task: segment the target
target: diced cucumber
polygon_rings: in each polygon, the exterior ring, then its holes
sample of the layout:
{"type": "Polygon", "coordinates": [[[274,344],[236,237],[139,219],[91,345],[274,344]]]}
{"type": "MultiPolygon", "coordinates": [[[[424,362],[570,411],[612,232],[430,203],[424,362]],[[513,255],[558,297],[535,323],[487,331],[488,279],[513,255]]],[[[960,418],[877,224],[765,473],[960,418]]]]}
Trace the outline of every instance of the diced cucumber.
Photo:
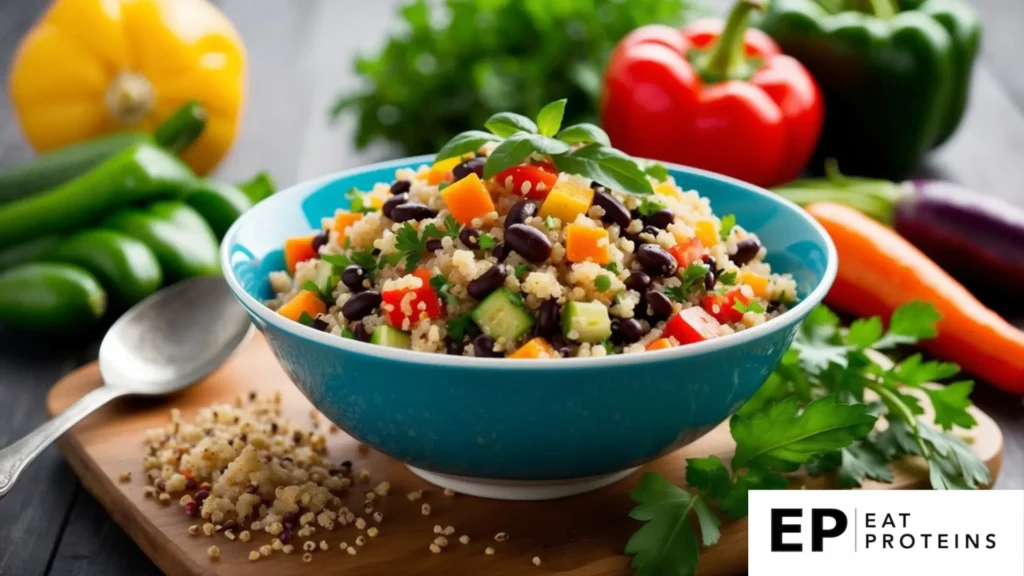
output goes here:
{"type": "Polygon", "coordinates": [[[411,339],[410,334],[386,325],[381,325],[376,328],[371,337],[371,343],[388,347],[410,349],[411,347],[411,339]]]}
{"type": "Polygon", "coordinates": [[[568,338],[583,342],[596,343],[601,342],[609,338],[612,333],[610,320],[607,307],[599,302],[568,302],[562,309],[562,333],[568,338]]]}
{"type": "Polygon", "coordinates": [[[320,294],[329,297],[337,283],[335,280],[332,285],[332,279],[337,278],[334,274],[334,266],[322,260],[317,263],[316,271],[314,275],[313,280],[320,294]]]}
{"type": "Polygon", "coordinates": [[[525,308],[519,296],[502,287],[494,291],[475,307],[471,314],[473,320],[483,332],[495,339],[504,338],[506,342],[513,343],[519,338],[528,332],[534,323],[534,318],[525,308]]]}

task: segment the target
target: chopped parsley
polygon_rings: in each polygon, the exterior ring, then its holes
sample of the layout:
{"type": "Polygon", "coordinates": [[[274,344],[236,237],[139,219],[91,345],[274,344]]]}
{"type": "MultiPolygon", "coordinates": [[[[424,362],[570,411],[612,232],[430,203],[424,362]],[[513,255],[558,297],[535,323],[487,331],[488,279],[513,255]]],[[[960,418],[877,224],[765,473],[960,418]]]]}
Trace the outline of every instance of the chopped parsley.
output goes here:
{"type": "Polygon", "coordinates": [[[550,230],[556,228],[557,224],[556,219],[552,216],[548,215],[544,220],[546,228],[550,230]]]}
{"type": "Polygon", "coordinates": [[[335,266],[343,269],[351,264],[351,261],[349,257],[341,254],[321,254],[321,260],[335,266]]]}
{"type": "Polygon", "coordinates": [[[342,328],[341,337],[343,338],[352,339],[356,339],[355,338],[354,332],[347,327],[342,328]]]}
{"type": "Polygon", "coordinates": [[[304,311],[300,316],[298,320],[302,325],[308,326],[312,327],[314,325],[315,319],[306,312],[304,311]]]}
{"type": "Polygon", "coordinates": [[[378,211],[379,210],[367,202],[368,193],[364,193],[353,187],[344,197],[350,201],[349,211],[355,213],[369,213],[378,211]]]}
{"type": "Polygon", "coordinates": [[[604,292],[610,289],[611,285],[611,280],[609,276],[605,274],[601,274],[596,277],[594,284],[596,289],[601,292],[604,292]]]}
{"type": "Polygon", "coordinates": [[[514,272],[516,277],[519,278],[523,276],[530,268],[530,264],[524,263],[514,267],[514,272]]]}
{"type": "Polygon", "coordinates": [[[613,262],[610,262],[604,266],[604,270],[605,269],[614,274],[616,274],[619,272],[619,268],[617,263],[613,262]]]}
{"type": "Polygon", "coordinates": [[[692,291],[696,288],[703,288],[703,280],[710,268],[701,261],[695,261],[690,264],[680,273],[681,286],[666,287],[664,291],[669,298],[680,303],[685,303],[688,299],[692,291]]]}
{"type": "Polygon", "coordinates": [[[726,241],[729,236],[736,223],[736,218],[734,214],[729,214],[722,217],[720,230],[719,234],[722,241],[726,241]]]}
{"type": "Polygon", "coordinates": [[[444,217],[445,233],[446,235],[452,238],[457,238],[460,231],[460,227],[458,222],[453,215],[449,213],[444,217]]]}
{"type": "Polygon", "coordinates": [[[485,232],[480,234],[478,238],[478,242],[479,248],[484,249],[489,249],[494,247],[497,243],[495,239],[491,234],[485,232]]]}
{"type": "Polygon", "coordinates": [[[762,305],[757,300],[751,299],[748,303],[744,304],[738,297],[734,302],[733,309],[743,314],[747,312],[762,313],[765,311],[762,305]]]}
{"type": "Polygon", "coordinates": [[[450,307],[454,307],[458,305],[458,298],[450,292],[450,284],[447,278],[442,275],[434,275],[429,282],[430,286],[434,289],[438,296],[444,298],[447,303],[450,307]]]}
{"type": "Polygon", "coordinates": [[[737,273],[735,270],[731,270],[722,274],[718,277],[718,281],[724,285],[729,286],[735,285],[737,277],[737,273]]]}
{"type": "Polygon", "coordinates": [[[649,216],[664,209],[665,205],[658,200],[644,197],[638,209],[639,213],[643,216],[649,216]]]}
{"type": "Polygon", "coordinates": [[[450,338],[456,342],[460,342],[467,336],[474,336],[479,330],[469,314],[463,314],[447,322],[447,328],[450,338]]]}

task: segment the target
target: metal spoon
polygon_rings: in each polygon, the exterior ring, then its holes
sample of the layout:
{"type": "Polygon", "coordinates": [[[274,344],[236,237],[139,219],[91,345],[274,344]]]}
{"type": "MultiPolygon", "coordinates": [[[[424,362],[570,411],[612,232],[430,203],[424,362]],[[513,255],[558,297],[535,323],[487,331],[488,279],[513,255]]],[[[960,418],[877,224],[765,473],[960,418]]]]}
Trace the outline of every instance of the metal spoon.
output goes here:
{"type": "Polygon", "coordinates": [[[235,300],[223,279],[218,277],[204,277],[182,282],[162,290],[134,306],[114,323],[103,339],[99,351],[99,365],[104,384],[91,391],[59,414],[17,442],[0,451],[0,500],[9,492],[21,471],[47,446],[75,424],[111,400],[126,395],[161,395],[179,391],[190,386],[220,366],[244,340],[252,327],[247,314],[235,300]]]}

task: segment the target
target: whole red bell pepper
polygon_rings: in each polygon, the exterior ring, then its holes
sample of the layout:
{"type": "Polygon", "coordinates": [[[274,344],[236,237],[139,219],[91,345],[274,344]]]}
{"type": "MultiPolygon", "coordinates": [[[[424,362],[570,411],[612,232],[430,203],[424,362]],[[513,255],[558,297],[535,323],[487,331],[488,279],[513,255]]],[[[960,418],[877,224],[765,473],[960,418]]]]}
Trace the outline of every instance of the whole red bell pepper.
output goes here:
{"type": "Polygon", "coordinates": [[[795,179],[809,161],[824,123],[821,90],[800,62],[783,54],[773,40],[759,30],[747,28],[750,12],[762,7],[759,0],[740,0],[724,22],[717,20],[699,20],[680,30],[661,25],[649,25],[633,31],[617,45],[606,70],[601,114],[602,124],[615,147],[636,156],[662,160],[707,169],[767,187],[795,179]]]}

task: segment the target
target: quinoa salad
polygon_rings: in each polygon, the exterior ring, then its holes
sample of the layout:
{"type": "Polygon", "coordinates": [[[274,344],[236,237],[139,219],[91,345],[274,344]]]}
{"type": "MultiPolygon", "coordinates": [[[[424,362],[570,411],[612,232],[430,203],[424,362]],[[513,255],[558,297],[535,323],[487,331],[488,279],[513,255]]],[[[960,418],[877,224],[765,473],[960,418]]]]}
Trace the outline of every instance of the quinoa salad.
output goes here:
{"type": "MultiPolygon", "coordinates": [[[[560,169],[582,145],[566,143],[562,156],[529,151],[512,166],[499,138],[487,138],[472,150],[413,169],[397,169],[393,181],[348,194],[349,207],[324,220],[321,232],[285,241],[286,271],[271,272],[270,281],[275,297],[266,304],[283,316],[340,337],[424,352],[481,357],[538,358],[591,357],[665,349],[728,335],[767,322],[798,298],[792,277],[771,272],[762,243],[730,215],[717,215],[699,191],[681,189],[660,165],[637,170],[650,193],[626,193],[610,183],[560,169]],[[501,171],[487,170],[496,157],[501,171]]],[[[529,134],[518,140],[548,138],[529,134]]]]}

